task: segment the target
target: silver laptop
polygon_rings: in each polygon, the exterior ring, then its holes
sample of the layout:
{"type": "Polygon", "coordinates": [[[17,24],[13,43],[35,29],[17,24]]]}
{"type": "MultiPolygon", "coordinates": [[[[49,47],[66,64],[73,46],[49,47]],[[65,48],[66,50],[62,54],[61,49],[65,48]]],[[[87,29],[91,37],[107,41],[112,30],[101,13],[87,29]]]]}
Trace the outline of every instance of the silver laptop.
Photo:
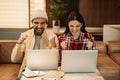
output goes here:
{"type": "Polygon", "coordinates": [[[58,67],[59,53],[60,52],[56,49],[42,49],[38,50],[27,50],[26,53],[26,67],[32,70],[56,70],[58,67]]]}
{"type": "Polygon", "coordinates": [[[98,51],[96,50],[63,50],[62,53],[61,67],[61,71],[62,70],[65,72],[96,72],[96,67],[97,61],[98,51]]]}

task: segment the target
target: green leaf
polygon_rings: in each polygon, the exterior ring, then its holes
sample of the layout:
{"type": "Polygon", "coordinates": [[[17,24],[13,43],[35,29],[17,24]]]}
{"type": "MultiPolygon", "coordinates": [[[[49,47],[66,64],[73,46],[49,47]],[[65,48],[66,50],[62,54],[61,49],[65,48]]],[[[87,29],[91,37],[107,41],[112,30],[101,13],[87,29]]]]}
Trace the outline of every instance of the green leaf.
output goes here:
{"type": "Polygon", "coordinates": [[[64,8],[68,5],[64,3],[60,0],[50,0],[50,6],[49,4],[50,8],[50,16],[51,18],[56,20],[60,20],[60,19],[66,12],[66,8],[64,8]]]}

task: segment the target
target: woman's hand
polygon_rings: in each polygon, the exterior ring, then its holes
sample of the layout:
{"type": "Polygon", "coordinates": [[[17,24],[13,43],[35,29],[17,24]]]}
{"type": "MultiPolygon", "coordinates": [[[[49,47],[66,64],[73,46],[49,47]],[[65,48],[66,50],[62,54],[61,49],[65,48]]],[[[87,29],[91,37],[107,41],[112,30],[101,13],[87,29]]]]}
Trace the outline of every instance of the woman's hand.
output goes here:
{"type": "Polygon", "coordinates": [[[60,44],[61,48],[63,49],[67,49],[67,42],[66,41],[62,41],[60,44]]]}
{"type": "Polygon", "coordinates": [[[89,40],[87,43],[87,46],[88,50],[92,49],[93,44],[94,43],[89,40]]]}

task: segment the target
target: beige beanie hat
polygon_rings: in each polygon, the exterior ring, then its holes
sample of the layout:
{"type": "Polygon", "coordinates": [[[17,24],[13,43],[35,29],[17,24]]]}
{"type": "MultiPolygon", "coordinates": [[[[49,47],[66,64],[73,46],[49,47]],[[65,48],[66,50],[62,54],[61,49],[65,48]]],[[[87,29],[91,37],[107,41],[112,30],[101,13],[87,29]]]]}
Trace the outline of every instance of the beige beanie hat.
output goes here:
{"type": "Polygon", "coordinates": [[[31,21],[36,18],[43,18],[47,20],[48,22],[48,17],[46,12],[42,10],[36,10],[32,12],[31,17],[31,21]]]}

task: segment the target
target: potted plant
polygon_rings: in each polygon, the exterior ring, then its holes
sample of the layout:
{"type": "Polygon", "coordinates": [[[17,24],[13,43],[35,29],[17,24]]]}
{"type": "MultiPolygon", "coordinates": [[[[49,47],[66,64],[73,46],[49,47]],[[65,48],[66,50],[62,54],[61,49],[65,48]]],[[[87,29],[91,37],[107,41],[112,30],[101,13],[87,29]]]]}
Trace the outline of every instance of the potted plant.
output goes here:
{"type": "Polygon", "coordinates": [[[50,0],[50,6],[49,4],[50,8],[50,16],[52,19],[52,24],[53,30],[55,33],[59,33],[60,23],[61,16],[62,18],[63,16],[66,12],[66,8],[65,10],[66,4],[64,3],[60,0],[50,0]]]}

